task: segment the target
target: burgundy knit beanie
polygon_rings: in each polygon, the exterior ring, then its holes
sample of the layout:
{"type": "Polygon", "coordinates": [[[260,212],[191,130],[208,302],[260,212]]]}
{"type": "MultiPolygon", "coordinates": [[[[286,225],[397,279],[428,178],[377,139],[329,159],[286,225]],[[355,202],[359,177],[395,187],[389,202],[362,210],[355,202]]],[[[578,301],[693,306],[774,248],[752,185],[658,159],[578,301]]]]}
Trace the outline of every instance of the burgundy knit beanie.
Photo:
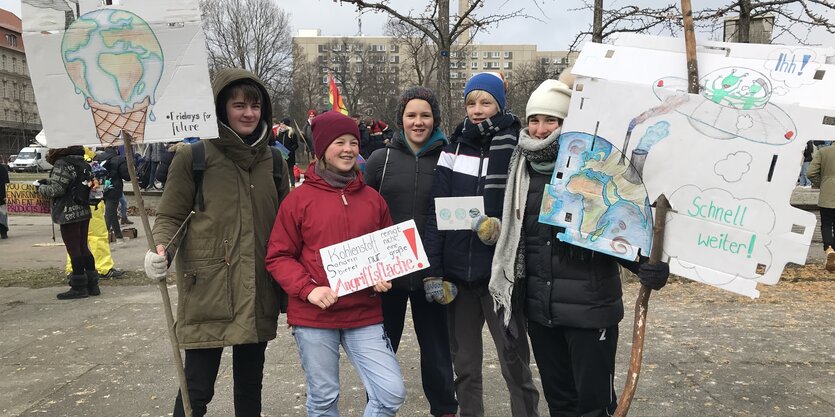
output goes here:
{"type": "Polygon", "coordinates": [[[315,150],[317,158],[323,158],[326,150],[335,139],[345,134],[350,134],[359,140],[360,136],[359,130],[355,121],[339,112],[335,111],[329,111],[312,118],[311,127],[315,150]]]}

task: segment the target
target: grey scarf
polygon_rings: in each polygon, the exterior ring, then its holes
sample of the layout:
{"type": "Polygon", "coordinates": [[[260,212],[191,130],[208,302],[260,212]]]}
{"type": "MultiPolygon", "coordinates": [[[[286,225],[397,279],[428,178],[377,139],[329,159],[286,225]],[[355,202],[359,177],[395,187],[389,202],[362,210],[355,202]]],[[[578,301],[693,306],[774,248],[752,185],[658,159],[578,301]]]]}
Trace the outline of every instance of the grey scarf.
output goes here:
{"type": "Polygon", "coordinates": [[[512,309],[512,294],[515,282],[524,275],[524,250],[520,251],[521,246],[523,217],[530,181],[530,177],[527,170],[527,161],[538,171],[552,169],[556,160],[558,145],[557,139],[562,129],[557,129],[544,139],[535,139],[530,136],[527,127],[520,131],[518,145],[511,156],[501,220],[502,230],[496,244],[492,265],[489,289],[495,303],[495,309],[504,322],[505,327],[509,326],[512,309]]]}

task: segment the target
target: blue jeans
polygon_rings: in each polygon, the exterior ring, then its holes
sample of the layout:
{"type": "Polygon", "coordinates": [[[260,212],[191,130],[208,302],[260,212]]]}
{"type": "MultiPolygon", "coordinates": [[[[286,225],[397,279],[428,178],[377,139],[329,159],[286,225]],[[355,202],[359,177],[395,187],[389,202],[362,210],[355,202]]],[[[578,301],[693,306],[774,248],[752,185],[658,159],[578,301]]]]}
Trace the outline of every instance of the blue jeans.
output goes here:
{"type": "Polygon", "coordinates": [[[405,401],[406,391],[398,363],[381,323],[364,327],[349,329],[326,329],[296,326],[292,329],[296,341],[307,383],[307,412],[310,417],[330,417],[339,416],[338,403],[340,386],[339,381],[339,346],[342,346],[364,384],[369,399],[363,417],[394,416],[405,401]]]}
{"type": "Polygon", "coordinates": [[[808,179],[807,174],[808,168],[810,164],[810,161],[804,161],[801,167],[801,171],[799,177],[799,185],[804,186],[810,186],[812,185],[810,180],[808,179]]]}
{"type": "Polygon", "coordinates": [[[127,204],[128,204],[126,196],[123,191],[119,204],[120,204],[121,219],[123,220],[127,220],[128,216],[127,215],[127,204]]]}

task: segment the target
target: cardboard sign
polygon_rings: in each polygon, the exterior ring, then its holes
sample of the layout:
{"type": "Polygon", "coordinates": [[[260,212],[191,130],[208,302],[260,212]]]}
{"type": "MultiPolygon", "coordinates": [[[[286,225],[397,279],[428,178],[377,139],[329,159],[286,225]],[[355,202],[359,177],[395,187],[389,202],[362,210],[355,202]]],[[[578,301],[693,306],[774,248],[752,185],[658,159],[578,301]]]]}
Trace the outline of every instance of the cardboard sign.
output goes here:
{"type": "Polygon", "coordinates": [[[320,249],[320,253],[331,288],[340,296],[352,293],[372,286],[381,281],[387,281],[429,267],[429,263],[414,221],[410,220],[334,245],[320,249]]]}
{"type": "Polygon", "coordinates": [[[56,148],[74,145],[120,145],[119,132],[124,131],[131,135],[136,143],[170,141],[187,137],[212,138],[218,135],[213,98],[208,73],[206,46],[197,0],[116,0],[113,6],[102,6],[100,1],[82,0],[77,4],[70,2],[46,2],[38,0],[22,0],[23,36],[28,50],[27,59],[38,106],[49,147],[56,148]]]}
{"type": "Polygon", "coordinates": [[[32,184],[14,183],[6,184],[7,208],[9,213],[49,214],[51,211],[51,199],[43,195],[38,192],[38,187],[32,184]]]}
{"type": "Polygon", "coordinates": [[[472,220],[476,218],[484,213],[484,205],[483,196],[472,196],[470,197],[451,197],[435,198],[436,221],[438,230],[471,230],[472,220]]]}
{"type": "Polygon", "coordinates": [[[578,76],[560,143],[555,172],[544,196],[539,221],[567,228],[557,237],[567,242],[630,260],[651,252],[653,217],[651,205],[662,192],[673,206],[667,217],[664,252],[672,273],[751,297],[758,296],[757,283],[776,284],[787,262],[804,264],[816,224],[815,216],[788,204],[801,167],[803,149],[808,141],[835,139],[835,96],[820,91],[835,91],[835,65],[825,63],[828,56],[835,56],[835,50],[773,45],[756,45],[704,42],[698,55],[701,94],[687,94],[684,40],[647,36],[624,36],[616,45],[586,44],[573,70],[578,76]]]}

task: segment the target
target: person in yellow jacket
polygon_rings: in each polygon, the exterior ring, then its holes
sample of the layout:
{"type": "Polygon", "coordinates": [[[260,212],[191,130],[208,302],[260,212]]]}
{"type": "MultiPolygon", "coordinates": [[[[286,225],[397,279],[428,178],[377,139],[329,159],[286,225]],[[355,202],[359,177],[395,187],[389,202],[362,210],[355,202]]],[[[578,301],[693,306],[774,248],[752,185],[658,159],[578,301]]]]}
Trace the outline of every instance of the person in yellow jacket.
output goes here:
{"type": "MultiPolygon", "coordinates": [[[[111,255],[108,232],[104,219],[104,202],[100,201],[96,206],[90,206],[92,215],[89,226],[87,238],[89,248],[95,259],[95,266],[98,273],[103,277],[112,279],[123,276],[125,272],[114,268],[114,262],[111,255]]],[[[96,156],[95,152],[85,146],[85,160],[90,161],[96,156]]],[[[69,255],[68,254],[65,270],[67,274],[71,274],[71,267],[69,255]]]]}

